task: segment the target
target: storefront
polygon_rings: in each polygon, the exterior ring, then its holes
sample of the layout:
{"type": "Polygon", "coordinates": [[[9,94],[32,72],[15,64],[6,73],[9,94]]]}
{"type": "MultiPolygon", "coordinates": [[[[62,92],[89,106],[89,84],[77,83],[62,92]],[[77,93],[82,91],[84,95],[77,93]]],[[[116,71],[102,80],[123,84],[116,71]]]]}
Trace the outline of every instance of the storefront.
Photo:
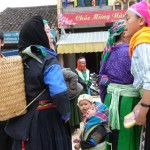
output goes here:
{"type": "Polygon", "coordinates": [[[87,67],[91,72],[95,72],[98,73],[100,67],[101,57],[103,51],[106,45],[107,40],[108,38],[108,34],[107,30],[112,24],[112,23],[116,21],[124,18],[124,16],[125,10],[103,10],[105,11],[87,12],[83,12],[63,13],[59,12],[58,16],[59,20],[58,20],[60,27],[63,27],[63,30],[79,28],[82,29],[82,33],[68,33],[62,32],[62,36],[61,34],[59,41],[57,43],[57,53],[60,54],[59,59],[61,63],[64,67],[69,67],[74,70],[76,68],[76,64],[77,60],[80,56],[85,56],[85,57],[87,61],[87,67]],[[93,28],[93,31],[91,29],[91,32],[87,32],[83,29],[87,29],[88,28],[93,28]],[[103,29],[96,31],[94,29],[96,27],[100,27],[100,25],[103,29]],[[107,24],[111,24],[110,26],[107,26],[107,24]]]}
{"type": "Polygon", "coordinates": [[[76,66],[77,57],[78,58],[81,56],[85,56],[85,57],[87,60],[87,66],[91,71],[92,72],[98,72],[100,66],[100,62],[101,56],[103,50],[106,45],[106,42],[108,38],[108,32],[104,31],[102,32],[94,32],[78,33],[74,33],[61,35],[61,36],[58,42],[57,43],[57,53],[60,54],[59,60],[60,59],[64,61],[61,61],[63,66],[72,68],[74,70],[76,66]]]}

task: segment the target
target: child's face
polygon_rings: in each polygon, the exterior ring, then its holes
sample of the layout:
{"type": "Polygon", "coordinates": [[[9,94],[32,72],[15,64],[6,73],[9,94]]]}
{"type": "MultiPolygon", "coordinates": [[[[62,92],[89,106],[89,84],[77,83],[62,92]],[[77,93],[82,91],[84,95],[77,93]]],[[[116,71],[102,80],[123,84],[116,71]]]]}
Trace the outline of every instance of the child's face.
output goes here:
{"type": "Polygon", "coordinates": [[[129,42],[133,35],[145,25],[143,18],[138,17],[136,14],[129,10],[128,10],[125,15],[125,19],[124,28],[125,28],[124,35],[127,39],[129,39],[128,43],[129,42]]]}
{"type": "Polygon", "coordinates": [[[96,112],[96,105],[94,103],[91,107],[91,108],[88,109],[86,117],[89,118],[95,114],[96,112]]]}
{"type": "Polygon", "coordinates": [[[92,103],[89,101],[85,99],[85,100],[80,101],[79,106],[80,109],[82,113],[86,113],[88,109],[92,106],[92,103]]]}

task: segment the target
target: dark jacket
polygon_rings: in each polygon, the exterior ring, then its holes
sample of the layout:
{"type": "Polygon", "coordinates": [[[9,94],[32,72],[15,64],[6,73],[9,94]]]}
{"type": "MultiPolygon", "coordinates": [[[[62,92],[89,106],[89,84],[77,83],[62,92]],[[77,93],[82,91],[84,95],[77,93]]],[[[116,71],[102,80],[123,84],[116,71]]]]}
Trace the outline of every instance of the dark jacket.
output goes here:
{"type": "Polygon", "coordinates": [[[62,69],[64,77],[64,78],[66,82],[68,89],[69,96],[70,100],[77,96],[82,92],[83,88],[83,87],[78,81],[78,75],[72,71],[71,70],[70,68],[64,68],[62,69]]]}

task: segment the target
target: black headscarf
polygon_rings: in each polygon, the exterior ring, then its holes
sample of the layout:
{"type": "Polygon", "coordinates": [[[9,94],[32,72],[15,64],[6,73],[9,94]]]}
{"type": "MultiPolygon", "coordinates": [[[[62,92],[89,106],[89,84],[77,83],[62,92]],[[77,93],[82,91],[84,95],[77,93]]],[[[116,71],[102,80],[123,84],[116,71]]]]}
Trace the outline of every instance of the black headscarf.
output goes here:
{"type": "Polygon", "coordinates": [[[21,51],[25,49],[27,47],[31,45],[40,45],[45,47],[49,49],[50,49],[48,38],[44,29],[44,27],[43,18],[40,16],[35,16],[33,17],[26,22],[22,27],[20,32],[18,46],[19,51],[21,51]]]}

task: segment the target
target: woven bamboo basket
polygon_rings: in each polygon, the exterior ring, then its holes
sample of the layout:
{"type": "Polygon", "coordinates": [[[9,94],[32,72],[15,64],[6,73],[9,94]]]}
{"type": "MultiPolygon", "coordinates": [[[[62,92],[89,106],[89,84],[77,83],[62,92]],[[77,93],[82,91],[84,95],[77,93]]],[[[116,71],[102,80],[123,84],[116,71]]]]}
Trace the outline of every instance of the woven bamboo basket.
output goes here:
{"type": "Polygon", "coordinates": [[[8,56],[10,57],[6,57],[0,58],[0,121],[8,120],[9,119],[18,116],[18,114],[21,115],[26,113],[26,110],[24,111],[20,114],[21,111],[25,108],[26,108],[25,86],[24,79],[24,73],[22,59],[20,56],[8,56]]]}

